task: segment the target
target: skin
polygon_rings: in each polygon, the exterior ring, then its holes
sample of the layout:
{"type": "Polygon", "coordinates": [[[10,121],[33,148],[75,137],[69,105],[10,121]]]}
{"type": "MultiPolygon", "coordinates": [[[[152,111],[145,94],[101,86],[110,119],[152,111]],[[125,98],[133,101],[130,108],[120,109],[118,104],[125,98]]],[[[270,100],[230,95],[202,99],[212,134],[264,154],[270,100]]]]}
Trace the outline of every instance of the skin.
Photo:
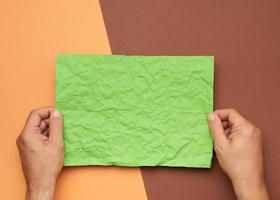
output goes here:
{"type": "Polygon", "coordinates": [[[269,198],[264,178],[263,163],[263,156],[262,137],[260,129],[246,119],[233,109],[224,109],[222,110],[218,110],[208,115],[209,127],[211,131],[214,142],[214,148],[220,165],[223,170],[230,178],[236,195],[238,200],[268,200],[269,198]]]}
{"type": "MultiPolygon", "coordinates": [[[[228,175],[232,182],[236,195],[239,200],[265,200],[269,199],[264,178],[263,166],[262,139],[260,129],[247,120],[236,111],[232,109],[222,109],[208,114],[209,129],[210,128],[214,142],[214,148],[219,162],[224,172],[228,175]]],[[[22,168],[25,176],[27,187],[26,200],[50,200],[54,198],[56,180],[63,167],[64,150],[63,145],[63,121],[62,114],[51,107],[46,107],[33,110],[30,114],[21,133],[17,139],[17,143],[22,163],[22,168]]]]}
{"type": "Polygon", "coordinates": [[[53,199],[55,190],[56,180],[63,166],[64,153],[63,140],[63,121],[61,113],[50,107],[42,108],[31,111],[23,129],[17,140],[17,144],[21,160],[23,171],[27,185],[26,200],[48,200],[53,199]]]}

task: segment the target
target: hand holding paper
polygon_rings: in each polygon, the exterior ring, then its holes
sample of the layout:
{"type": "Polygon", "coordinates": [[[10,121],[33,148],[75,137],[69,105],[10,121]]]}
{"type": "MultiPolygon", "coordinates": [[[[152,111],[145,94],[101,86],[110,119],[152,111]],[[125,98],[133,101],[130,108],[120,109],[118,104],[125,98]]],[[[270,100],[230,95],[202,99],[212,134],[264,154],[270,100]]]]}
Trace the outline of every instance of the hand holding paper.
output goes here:
{"type": "Polygon", "coordinates": [[[30,114],[22,131],[17,140],[18,147],[22,163],[22,167],[25,177],[27,185],[27,190],[26,199],[30,200],[34,199],[47,200],[53,199],[54,192],[56,183],[56,179],[63,166],[63,159],[64,155],[63,140],[62,136],[63,132],[63,122],[61,113],[49,107],[33,110],[30,114]]]}
{"type": "MultiPolygon", "coordinates": [[[[209,124],[214,140],[214,146],[220,165],[231,180],[233,184],[235,192],[239,200],[252,199],[261,200],[265,200],[269,199],[268,194],[264,180],[263,169],[262,143],[260,130],[234,110],[229,109],[225,110],[218,110],[213,113],[209,114],[209,124]]],[[[56,111],[52,108],[40,108],[31,112],[21,133],[17,140],[17,144],[19,149],[24,174],[26,179],[27,187],[26,199],[31,200],[36,199],[49,200],[53,199],[57,177],[61,170],[63,165],[63,142],[62,138],[63,130],[63,124],[61,112],[56,111]]]]}
{"type": "Polygon", "coordinates": [[[225,109],[223,110],[217,110],[214,112],[209,114],[209,126],[213,135],[215,151],[220,164],[225,173],[229,176],[233,184],[235,192],[239,200],[245,199],[264,200],[269,199],[264,178],[263,165],[262,138],[260,129],[247,120],[236,111],[232,109],[225,109]]]}

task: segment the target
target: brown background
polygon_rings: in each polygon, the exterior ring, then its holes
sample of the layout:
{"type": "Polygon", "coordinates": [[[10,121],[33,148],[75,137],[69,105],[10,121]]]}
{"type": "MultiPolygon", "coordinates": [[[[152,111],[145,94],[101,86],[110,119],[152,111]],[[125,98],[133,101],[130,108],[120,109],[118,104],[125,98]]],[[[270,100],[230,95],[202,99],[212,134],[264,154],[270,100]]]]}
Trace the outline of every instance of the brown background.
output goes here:
{"type": "MultiPolygon", "coordinates": [[[[280,0],[236,0],[232,1],[216,0],[123,0],[116,1],[108,0],[100,0],[101,6],[110,43],[113,54],[170,55],[215,55],[215,108],[223,108],[234,107],[262,129],[264,137],[265,170],[267,182],[272,199],[277,199],[280,195],[279,185],[280,181],[280,174],[279,170],[280,162],[280,132],[278,126],[280,122],[280,71],[279,66],[280,46],[280,0]]],[[[149,200],[182,199],[234,199],[234,194],[231,187],[230,182],[220,169],[215,158],[211,170],[170,168],[141,168],[147,194],[149,200]]]]}

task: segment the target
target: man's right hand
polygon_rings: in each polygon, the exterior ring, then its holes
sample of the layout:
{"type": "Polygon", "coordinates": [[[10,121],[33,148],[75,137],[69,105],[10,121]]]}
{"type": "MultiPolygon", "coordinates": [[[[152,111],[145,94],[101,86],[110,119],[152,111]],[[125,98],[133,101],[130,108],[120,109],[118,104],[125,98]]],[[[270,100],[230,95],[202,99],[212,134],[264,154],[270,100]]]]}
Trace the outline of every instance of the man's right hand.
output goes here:
{"type": "Polygon", "coordinates": [[[263,164],[263,157],[262,138],[260,129],[246,119],[233,109],[225,109],[221,110],[218,110],[208,115],[209,126],[211,131],[214,142],[214,148],[219,162],[224,172],[228,175],[232,182],[236,195],[239,200],[247,199],[262,200],[267,200],[269,198],[264,179],[263,164]]]}

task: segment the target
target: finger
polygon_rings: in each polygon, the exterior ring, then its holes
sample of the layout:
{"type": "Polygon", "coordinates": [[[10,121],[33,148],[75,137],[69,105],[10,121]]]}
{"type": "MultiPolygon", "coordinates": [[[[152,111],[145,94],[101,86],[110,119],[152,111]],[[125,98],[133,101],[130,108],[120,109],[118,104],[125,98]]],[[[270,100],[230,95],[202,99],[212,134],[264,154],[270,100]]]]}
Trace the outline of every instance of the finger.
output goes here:
{"type": "Polygon", "coordinates": [[[44,132],[47,128],[48,130],[49,124],[50,123],[46,120],[42,120],[40,126],[41,131],[44,132]]]}
{"type": "Polygon", "coordinates": [[[42,134],[47,137],[49,137],[49,129],[45,130],[42,134]]]}
{"type": "Polygon", "coordinates": [[[58,143],[62,141],[63,133],[63,120],[61,112],[60,112],[56,110],[55,111],[51,113],[49,125],[49,137],[51,142],[58,143]]]}
{"type": "Polygon", "coordinates": [[[232,129],[228,128],[226,130],[225,128],[225,133],[227,137],[231,134],[231,130],[232,129]]]}
{"type": "Polygon", "coordinates": [[[214,113],[209,113],[208,118],[209,126],[214,142],[221,145],[222,146],[228,144],[228,141],[222,124],[221,120],[217,114],[213,112],[214,113]]]}
{"type": "Polygon", "coordinates": [[[50,120],[50,119],[48,118],[44,120],[48,125],[50,120]]]}
{"type": "Polygon", "coordinates": [[[219,110],[216,110],[215,113],[219,116],[221,120],[228,120],[230,126],[231,125],[239,125],[243,123],[244,121],[245,123],[245,118],[234,109],[223,109],[219,110]]]}
{"type": "Polygon", "coordinates": [[[229,122],[227,121],[222,121],[223,128],[226,129],[230,127],[229,124],[229,122]]]}
{"type": "Polygon", "coordinates": [[[40,108],[32,110],[29,115],[27,119],[25,124],[24,129],[31,129],[35,127],[40,127],[41,121],[46,119],[49,118],[50,114],[54,109],[55,108],[49,107],[42,107],[44,108],[40,108]]]}

